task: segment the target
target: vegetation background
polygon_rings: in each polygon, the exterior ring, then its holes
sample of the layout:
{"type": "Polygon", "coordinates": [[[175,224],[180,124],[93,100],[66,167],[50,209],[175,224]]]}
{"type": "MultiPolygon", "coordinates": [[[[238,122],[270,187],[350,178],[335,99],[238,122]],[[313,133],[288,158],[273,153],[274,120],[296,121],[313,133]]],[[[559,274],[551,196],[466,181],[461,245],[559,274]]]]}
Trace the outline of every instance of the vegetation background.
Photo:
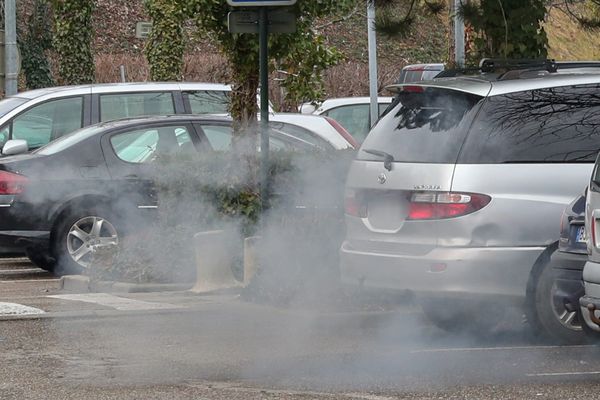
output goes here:
{"type": "MultiPolygon", "coordinates": [[[[97,0],[92,19],[94,28],[93,51],[96,63],[95,78],[96,82],[116,82],[120,80],[119,65],[125,66],[127,81],[143,81],[149,78],[149,67],[143,52],[145,41],[135,37],[136,22],[151,20],[144,9],[143,0],[97,0]]],[[[315,28],[324,34],[328,43],[336,46],[347,57],[343,62],[327,71],[325,78],[327,97],[335,97],[368,95],[368,66],[366,20],[366,9],[358,7],[351,12],[336,19],[320,21],[315,28]]],[[[426,62],[444,62],[448,57],[451,38],[448,31],[449,19],[447,13],[437,16],[417,16],[412,32],[405,38],[390,38],[378,35],[379,89],[381,94],[386,96],[385,87],[396,79],[401,68],[407,64],[426,62]]],[[[591,60],[600,58],[600,34],[584,30],[559,7],[552,7],[545,25],[549,40],[549,57],[559,60],[591,60]]],[[[231,75],[223,58],[210,38],[194,36],[194,27],[191,22],[186,30],[187,34],[183,80],[228,83],[231,75]]],[[[19,32],[27,32],[27,22],[34,9],[35,0],[19,0],[18,5],[19,32]]],[[[276,72],[271,77],[271,99],[277,105],[282,96],[281,89],[277,83],[282,75],[276,72]]],[[[53,76],[57,75],[56,57],[52,50],[47,50],[53,76]]],[[[20,89],[26,89],[24,79],[20,89]]]]}

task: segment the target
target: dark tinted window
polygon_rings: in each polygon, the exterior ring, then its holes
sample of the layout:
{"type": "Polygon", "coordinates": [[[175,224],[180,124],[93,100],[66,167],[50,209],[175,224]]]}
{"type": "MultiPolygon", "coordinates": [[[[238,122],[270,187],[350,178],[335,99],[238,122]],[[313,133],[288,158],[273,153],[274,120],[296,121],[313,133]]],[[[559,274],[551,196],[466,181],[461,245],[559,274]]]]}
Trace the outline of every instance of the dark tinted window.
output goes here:
{"type": "Polygon", "coordinates": [[[593,162],[600,146],[600,85],[588,85],[541,89],[490,97],[485,102],[470,132],[460,157],[460,163],[496,163],[593,162]]]}
{"type": "Polygon", "coordinates": [[[363,150],[376,150],[388,152],[399,162],[448,163],[455,163],[467,132],[474,116],[478,104],[482,98],[478,96],[453,90],[434,88],[423,89],[417,86],[412,87],[411,91],[400,92],[394,102],[395,106],[382,117],[366,139],[362,146],[358,158],[365,160],[380,160],[380,157],[369,154],[363,150]]]}

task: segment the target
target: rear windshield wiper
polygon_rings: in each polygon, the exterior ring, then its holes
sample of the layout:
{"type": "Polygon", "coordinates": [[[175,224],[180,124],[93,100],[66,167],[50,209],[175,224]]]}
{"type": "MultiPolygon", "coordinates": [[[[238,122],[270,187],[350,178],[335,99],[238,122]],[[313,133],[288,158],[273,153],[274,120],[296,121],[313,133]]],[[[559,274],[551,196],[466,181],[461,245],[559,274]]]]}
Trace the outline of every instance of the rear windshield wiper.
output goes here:
{"type": "Polygon", "coordinates": [[[377,156],[385,158],[384,159],[384,168],[389,171],[393,170],[392,169],[392,164],[394,161],[394,157],[390,154],[383,151],[372,149],[363,149],[364,152],[377,156]]]}

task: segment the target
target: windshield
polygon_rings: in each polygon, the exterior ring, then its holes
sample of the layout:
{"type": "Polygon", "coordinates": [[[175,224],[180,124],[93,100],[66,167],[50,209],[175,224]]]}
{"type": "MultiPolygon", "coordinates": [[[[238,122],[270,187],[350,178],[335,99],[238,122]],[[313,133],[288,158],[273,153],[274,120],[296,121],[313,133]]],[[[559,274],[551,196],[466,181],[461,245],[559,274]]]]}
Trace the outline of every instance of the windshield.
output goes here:
{"type": "Polygon", "coordinates": [[[76,144],[81,142],[86,139],[93,136],[97,133],[103,130],[103,126],[93,126],[84,128],[63,136],[36,150],[32,153],[44,155],[51,155],[63,150],[76,144]]]}
{"type": "Polygon", "coordinates": [[[478,104],[483,98],[479,96],[453,90],[434,88],[426,88],[419,86],[412,86],[408,89],[399,93],[391,107],[372,130],[364,142],[357,158],[364,160],[381,161],[381,157],[364,150],[384,151],[390,154],[396,162],[443,163],[455,163],[460,149],[478,108],[478,104]]]}
{"type": "Polygon", "coordinates": [[[25,103],[29,100],[27,99],[16,97],[8,97],[0,102],[0,117],[4,116],[5,115],[16,108],[20,105],[25,103]]]}

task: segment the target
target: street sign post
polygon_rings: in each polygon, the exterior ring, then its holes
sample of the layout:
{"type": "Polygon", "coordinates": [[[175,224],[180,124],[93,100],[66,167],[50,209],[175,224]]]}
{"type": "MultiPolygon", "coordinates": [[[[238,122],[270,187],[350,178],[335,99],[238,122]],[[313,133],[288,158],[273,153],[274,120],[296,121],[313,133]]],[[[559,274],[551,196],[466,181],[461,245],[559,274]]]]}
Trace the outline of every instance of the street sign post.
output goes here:
{"type": "MultiPolygon", "coordinates": [[[[253,10],[237,10],[228,13],[228,28],[230,33],[250,33],[259,34],[259,18],[260,12],[253,10]]],[[[296,15],[288,9],[274,10],[268,12],[268,34],[285,33],[292,33],[296,31],[296,15]]]]}
{"type": "Polygon", "coordinates": [[[259,63],[260,85],[260,105],[261,159],[260,168],[261,182],[260,186],[261,204],[264,209],[267,205],[270,191],[269,184],[269,137],[268,133],[269,111],[268,65],[268,33],[294,33],[296,28],[296,18],[292,12],[286,9],[274,10],[269,15],[269,7],[293,6],[297,0],[226,0],[229,5],[235,7],[259,7],[257,11],[233,11],[228,14],[228,28],[231,33],[259,33],[259,63]]]}
{"type": "Polygon", "coordinates": [[[295,4],[297,0],[227,0],[227,3],[231,6],[247,7],[258,6],[290,6],[295,4]]]}

